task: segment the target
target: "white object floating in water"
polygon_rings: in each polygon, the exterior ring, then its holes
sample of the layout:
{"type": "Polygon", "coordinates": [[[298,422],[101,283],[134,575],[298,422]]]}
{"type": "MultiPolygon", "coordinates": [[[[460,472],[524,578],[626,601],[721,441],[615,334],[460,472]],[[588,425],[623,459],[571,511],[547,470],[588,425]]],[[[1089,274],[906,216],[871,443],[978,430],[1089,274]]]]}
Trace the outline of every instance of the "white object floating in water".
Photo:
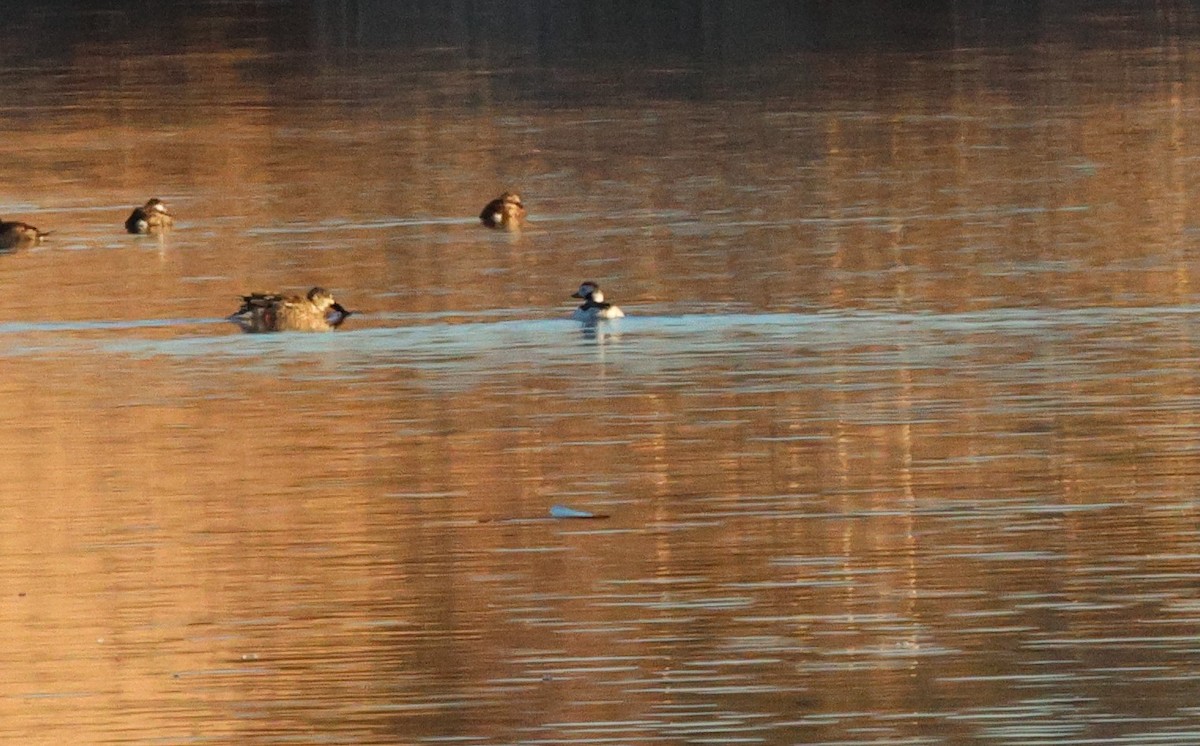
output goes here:
{"type": "Polygon", "coordinates": [[[575,509],[562,505],[553,505],[550,509],[550,516],[554,518],[569,518],[586,519],[602,517],[590,512],[575,509]]]}

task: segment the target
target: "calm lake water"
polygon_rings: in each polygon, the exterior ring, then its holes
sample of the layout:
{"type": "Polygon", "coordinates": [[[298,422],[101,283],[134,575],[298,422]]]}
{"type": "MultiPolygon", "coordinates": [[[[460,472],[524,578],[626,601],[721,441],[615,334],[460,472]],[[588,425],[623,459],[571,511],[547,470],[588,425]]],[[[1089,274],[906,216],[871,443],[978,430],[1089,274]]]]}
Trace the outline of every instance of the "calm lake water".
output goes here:
{"type": "Polygon", "coordinates": [[[63,2],[26,3],[9,20],[0,65],[0,215],[54,231],[43,246],[0,256],[0,665],[0,742],[28,744],[1194,744],[1200,742],[1200,264],[1200,20],[1195,9],[1101,2],[933,12],[925,19],[882,18],[858,39],[851,11],[780,12],[707,0],[681,3],[679,16],[617,4],[480,3],[438,12],[420,4],[194,3],[160,20],[132,1],[85,11],[63,2]],[[321,284],[359,314],[334,334],[245,335],[225,319],[244,292],[321,284]],[[598,280],[629,317],[590,329],[568,319],[582,279],[598,280]],[[487,231],[475,218],[483,204],[508,187],[522,192],[531,218],[521,233],[487,231]],[[122,233],[129,210],[154,195],[173,207],[177,229],[160,239],[122,233]],[[551,517],[555,505],[604,516],[590,520],[551,517]]]}

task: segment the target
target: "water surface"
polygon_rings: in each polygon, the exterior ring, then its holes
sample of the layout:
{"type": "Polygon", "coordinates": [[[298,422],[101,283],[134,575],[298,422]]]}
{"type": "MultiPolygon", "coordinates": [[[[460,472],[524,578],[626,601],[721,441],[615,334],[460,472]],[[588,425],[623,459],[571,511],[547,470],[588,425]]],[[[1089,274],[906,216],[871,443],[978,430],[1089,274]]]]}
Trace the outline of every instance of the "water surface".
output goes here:
{"type": "Polygon", "coordinates": [[[55,231],[41,248],[0,256],[0,474],[6,489],[0,512],[0,736],[15,743],[1184,744],[1200,741],[1197,353],[1200,310],[1194,286],[1195,14],[1126,7],[958,10],[908,23],[882,13],[859,39],[852,12],[731,13],[722,2],[685,4],[695,15],[521,4],[519,25],[496,3],[468,10],[196,3],[145,35],[132,5],[84,12],[47,1],[16,14],[14,44],[1,53],[0,214],[55,231]],[[360,313],[333,335],[244,335],[224,318],[249,290],[302,291],[320,283],[360,313]],[[629,317],[592,328],[570,321],[571,294],[582,279],[598,280],[629,317]],[[531,212],[527,230],[510,234],[480,228],[478,209],[505,188],[520,189],[531,212]],[[119,229],[130,208],[156,195],[173,206],[178,227],[166,237],[128,237],[119,229]],[[593,520],[551,518],[554,505],[604,515],[593,520]],[[630,22],[661,34],[622,35],[630,22]],[[479,34],[480,17],[506,32],[479,34]]]}

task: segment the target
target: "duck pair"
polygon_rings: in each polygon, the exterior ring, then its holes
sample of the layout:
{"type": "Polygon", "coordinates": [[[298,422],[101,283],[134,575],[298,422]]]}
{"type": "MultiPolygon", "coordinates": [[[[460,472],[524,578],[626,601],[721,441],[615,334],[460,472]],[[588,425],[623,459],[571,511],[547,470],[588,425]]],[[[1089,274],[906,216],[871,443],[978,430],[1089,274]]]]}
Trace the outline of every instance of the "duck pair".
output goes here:
{"type": "MultiPolygon", "coordinates": [[[[142,206],[135,208],[124,224],[127,232],[134,234],[143,234],[154,233],[170,228],[173,221],[164,202],[153,197],[142,206]]],[[[40,244],[50,233],[24,222],[0,220],[0,252],[24,248],[40,244]]]]}
{"type": "MultiPolygon", "coordinates": [[[[304,296],[286,296],[274,293],[253,293],[242,297],[242,305],[230,318],[247,332],[255,333],[289,331],[319,332],[336,330],[352,313],[337,302],[329,291],[321,287],[314,287],[304,296]]],[[[605,301],[598,283],[586,280],[572,297],[583,299],[584,303],[574,310],[573,317],[577,321],[590,322],[623,318],[624,314],[619,307],[605,301]]]]}

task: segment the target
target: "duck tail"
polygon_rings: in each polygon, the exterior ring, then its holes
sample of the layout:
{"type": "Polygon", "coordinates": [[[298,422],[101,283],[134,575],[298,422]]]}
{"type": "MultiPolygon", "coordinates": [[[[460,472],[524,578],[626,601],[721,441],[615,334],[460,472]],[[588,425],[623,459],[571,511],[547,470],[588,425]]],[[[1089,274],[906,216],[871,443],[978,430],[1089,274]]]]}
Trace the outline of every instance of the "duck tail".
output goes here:
{"type": "Polygon", "coordinates": [[[242,304],[231,316],[231,318],[243,315],[252,311],[255,307],[254,300],[254,296],[246,295],[241,295],[236,297],[238,297],[242,304]]]}

